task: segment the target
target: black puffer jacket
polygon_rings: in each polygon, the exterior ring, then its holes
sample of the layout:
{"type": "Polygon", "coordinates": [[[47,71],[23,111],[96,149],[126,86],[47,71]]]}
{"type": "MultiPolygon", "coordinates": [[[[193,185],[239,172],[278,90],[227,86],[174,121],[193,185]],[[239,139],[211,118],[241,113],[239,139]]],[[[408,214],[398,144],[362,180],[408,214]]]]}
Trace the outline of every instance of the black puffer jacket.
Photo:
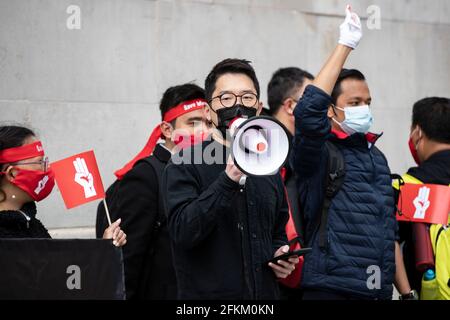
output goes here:
{"type": "Polygon", "coordinates": [[[36,219],[36,206],[34,202],[31,202],[24,205],[21,209],[22,212],[9,210],[4,211],[0,211],[0,238],[51,238],[47,230],[41,222],[40,220],[36,219]]]}

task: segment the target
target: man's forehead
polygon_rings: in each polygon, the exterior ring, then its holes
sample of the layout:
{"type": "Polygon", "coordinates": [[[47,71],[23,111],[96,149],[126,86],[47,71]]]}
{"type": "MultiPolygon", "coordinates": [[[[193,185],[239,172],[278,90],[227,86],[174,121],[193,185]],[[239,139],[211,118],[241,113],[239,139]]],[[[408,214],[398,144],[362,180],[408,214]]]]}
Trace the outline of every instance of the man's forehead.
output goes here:
{"type": "Polygon", "coordinates": [[[255,93],[256,89],[254,84],[250,77],[244,74],[227,73],[222,75],[217,79],[216,84],[215,92],[219,93],[230,92],[239,94],[247,92],[251,92],[255,93]]]}
{"type": "Polygon", "coordinates": [[[342,81],[340,85],[341,85],[341,94],[347,96],[369,97],[370,97],[370,92],[366,81],[362,80],[354,79],[349,78],[342,81]]]}
{"type": "Polygon", "coordinates": [[[368,90],[368,86],[366,81],[364,80],[349,78],[343,80],[340,85],[341,87],[341,91],[354,90],[362,90],[360,89],[368,90]]]}
{"type": "Polygon", "coordinates": [[[198,109],[184,114],[179,117],[177,117],[181,120],[196,119],[200,119],[204,118],[204,114],[203,109],[198,109]]]}

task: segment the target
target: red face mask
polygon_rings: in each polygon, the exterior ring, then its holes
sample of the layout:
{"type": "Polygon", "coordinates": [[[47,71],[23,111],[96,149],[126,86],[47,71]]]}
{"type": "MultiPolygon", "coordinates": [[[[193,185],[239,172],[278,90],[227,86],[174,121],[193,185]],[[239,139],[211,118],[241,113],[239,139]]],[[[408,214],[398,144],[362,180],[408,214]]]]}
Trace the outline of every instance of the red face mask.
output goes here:
{"type": "Polygon", "coordinates": [[[38,170],[28,170],[16,168],[15,170],[17,173],[11,183],[15,185],[19,188],[24,191],[35,201],[40,201],[46,198],[51,192],[55,184],[53,171],[50,169],[45,172],[38,170]]]}
{"type": "Polygon", "coordinates": [[[204,131],[188,136],[184,136],[182,135],[175,137],[174,142],[180,150],[197,144],[202,142],[206,139],[207,135],[204,131]]]}
{"type": "Polygon", "coordinates": [[[409,147],[411,154],[415,161],[417,165],[420,165],[420,160],[415,146],[413,142],[411,136],[408,143],[409,145],[409,147]]]}

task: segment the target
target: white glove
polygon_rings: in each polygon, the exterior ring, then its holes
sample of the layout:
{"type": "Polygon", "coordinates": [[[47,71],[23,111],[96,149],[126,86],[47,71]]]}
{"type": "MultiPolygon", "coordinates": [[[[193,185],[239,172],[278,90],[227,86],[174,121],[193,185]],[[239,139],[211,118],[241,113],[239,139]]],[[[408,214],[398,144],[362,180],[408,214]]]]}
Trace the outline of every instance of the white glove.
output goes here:
{"type": "Polygon", "coordinates": [[[347,4],[346,11],[346,17],[344,22],[340,26],[340,37],[338,43],[349,47],[355,49],[359,42],[362,37],[362,28],[361,24],[360,19],[357,14],[351,11],[351,6],[347,4]]]}

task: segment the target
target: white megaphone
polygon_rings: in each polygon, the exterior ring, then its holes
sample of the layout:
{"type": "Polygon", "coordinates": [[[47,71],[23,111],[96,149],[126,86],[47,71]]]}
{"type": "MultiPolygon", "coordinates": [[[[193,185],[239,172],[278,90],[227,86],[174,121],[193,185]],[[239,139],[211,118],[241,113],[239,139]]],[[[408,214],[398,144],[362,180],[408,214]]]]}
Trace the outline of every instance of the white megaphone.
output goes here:
{"type": "Polygon", "coordinates": [[[231,155],[236,166],[245,174],[249,176],[259,176],[272,175],[277,173],[287,160],[290,150],[290,143],[286,128],[277,120],[273,118],[265,116],[258,116],[247,119],[245,118],[237,118],[229,125],[230,133],[233,138],[231,146],[231,155]]]}

